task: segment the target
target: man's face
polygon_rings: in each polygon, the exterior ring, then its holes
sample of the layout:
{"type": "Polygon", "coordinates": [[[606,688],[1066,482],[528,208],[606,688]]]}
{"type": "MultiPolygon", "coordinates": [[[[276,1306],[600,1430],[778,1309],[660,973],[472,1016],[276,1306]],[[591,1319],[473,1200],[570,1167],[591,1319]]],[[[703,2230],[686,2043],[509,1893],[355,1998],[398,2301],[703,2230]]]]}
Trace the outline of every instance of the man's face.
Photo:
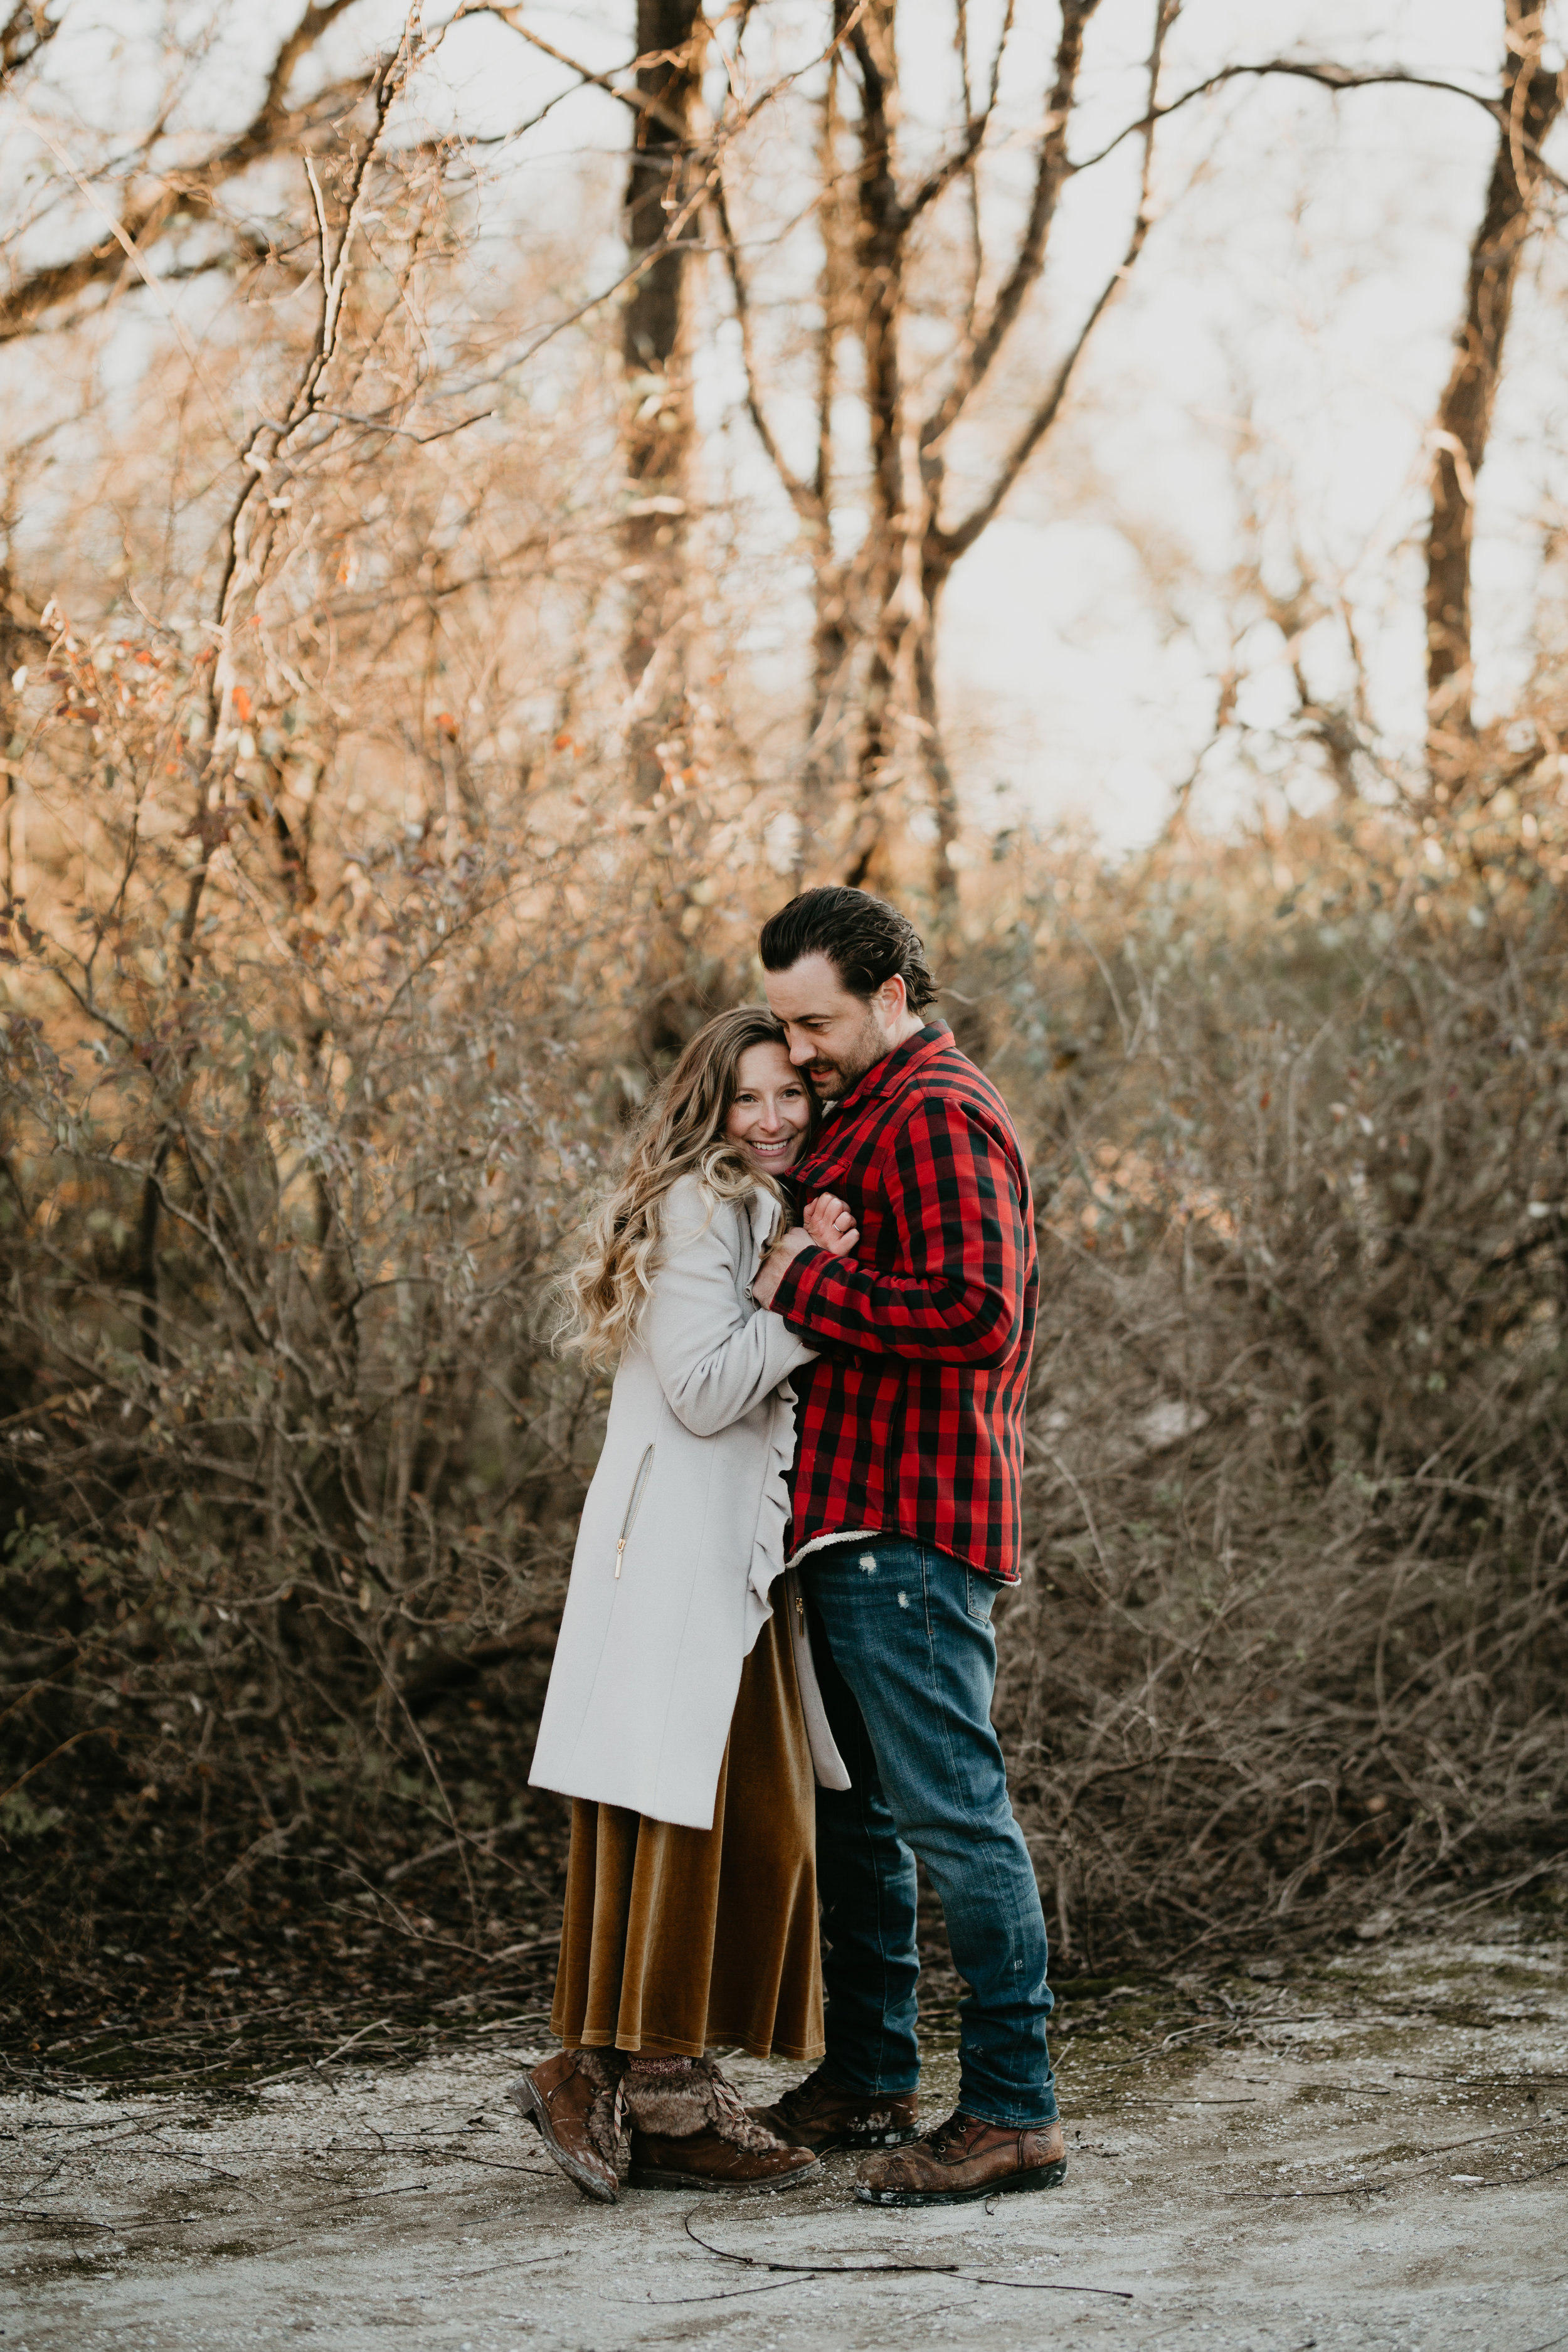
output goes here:
{"type": "Polygon", "coordinates": [[[866,1071],[887,1055],[910,1027],[903,981],[895,977],[868,1001],[846,988],[830,959],[813,951],[783,971],[764,973],[764,989],[771,1010],[786,1030],[790,1060],[806,1075],[820,1099],[833,1099],[847,1092],[866,1071]]]}

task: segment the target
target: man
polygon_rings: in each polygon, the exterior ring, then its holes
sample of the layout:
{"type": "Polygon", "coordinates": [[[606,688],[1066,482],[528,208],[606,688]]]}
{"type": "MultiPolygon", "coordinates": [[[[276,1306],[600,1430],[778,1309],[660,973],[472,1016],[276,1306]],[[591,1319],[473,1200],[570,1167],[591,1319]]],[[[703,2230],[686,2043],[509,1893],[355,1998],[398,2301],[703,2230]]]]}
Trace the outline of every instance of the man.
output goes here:
{"type": "Polygon", "coordinates": [[[1030,1190],[1018,1138],[1000,1096],[926,1010],[936,991],[919,938],[903,916],[861,890],[826,887],[799,896],[766,923],[759,943],[769,1002],[826,1110],[814,1151],[795,1172],[804,1193],[836,1195],[859,1228],[853,1253],[836,1259],[796,1227],[765,1260],[752,1290],[820,1351],[794,1379],[800,1396],[792,1537],[831,1727],[854,1785],[817,1793],[818,1875],[826,1938],[827,2053],[822,2067],[760,2118],[806,2148],[897,2148],[864,2165],[856,2195],[879,2204],[932,2205],[1057,2185],[1066,2169],[1047,2044],[1047,1937],[1033,1867],[1011,1809],[990,1706],[994,1679],[994,1599],[1018,1573],[1022,1427],[1038,1289],[1030,1190]],[[936,2129],[918,2137],[916,1856],[941,1896],[955,1964],[964,1979],[959,2107],[936,2129]]]}

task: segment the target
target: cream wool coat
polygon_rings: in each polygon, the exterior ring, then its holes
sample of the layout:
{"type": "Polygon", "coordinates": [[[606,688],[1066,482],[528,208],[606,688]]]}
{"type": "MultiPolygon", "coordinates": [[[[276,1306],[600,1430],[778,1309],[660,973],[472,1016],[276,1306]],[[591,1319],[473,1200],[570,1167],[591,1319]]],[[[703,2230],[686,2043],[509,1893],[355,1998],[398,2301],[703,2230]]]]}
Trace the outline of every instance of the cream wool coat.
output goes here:
{"type": "MultiPolygon", "coordinates": [[[[771,1587],[782,1573],[789,1507],[786,1479],[795,1451],[795,1400],[787,1375],[816,1352],[750,1297],[751,1280],[781,1213],[763,1188],[740,1202],[718,1202],[691,1175],[679,1180],[661,1203],[663,1250],[637,1339],[616,1372],[604,1449],[585,1502],[530,1783],[699,1830],[711,1829],[721,1768],[744,1659],[772,1612],[771,1587]]],[[[816,1778],[832,1788],[850,1785],[826,1723],[793,1576],[787,1598],[795,1657],[816,1778]]]]}

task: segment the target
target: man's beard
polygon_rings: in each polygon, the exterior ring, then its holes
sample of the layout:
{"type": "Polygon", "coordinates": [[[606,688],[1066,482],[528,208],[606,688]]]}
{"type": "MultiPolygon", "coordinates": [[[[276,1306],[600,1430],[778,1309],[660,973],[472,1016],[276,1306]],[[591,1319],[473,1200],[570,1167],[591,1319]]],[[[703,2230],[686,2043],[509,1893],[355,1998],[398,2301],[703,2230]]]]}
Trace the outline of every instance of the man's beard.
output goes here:
{"type": "Polygon", "coordinates": [[[806,1066],[805,1073],[819,1098],[833,1100],[850,1091],[861,1076],[885,1056],[889,1047],[868,1005],[862,1028],[838,1059],[816,1061],[806,1066]]]}

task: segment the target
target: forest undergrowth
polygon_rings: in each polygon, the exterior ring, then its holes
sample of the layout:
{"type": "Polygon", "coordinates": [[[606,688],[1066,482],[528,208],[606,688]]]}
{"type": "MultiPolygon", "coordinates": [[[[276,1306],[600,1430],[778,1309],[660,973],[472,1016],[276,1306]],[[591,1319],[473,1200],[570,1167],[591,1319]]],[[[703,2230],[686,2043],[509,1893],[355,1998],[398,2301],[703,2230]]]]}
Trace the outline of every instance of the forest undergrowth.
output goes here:
{"type": "MultiPolygon", "coordinates": [[[[277,851],[255,809],[226,815],[202,904],[199,958],[179,947],[189,867],[174,833],[114,908],[14,908],[4,1099],[0,1790],[8,2046],[17,2060],[138,2047],[136,2017],[224,2038],[248,1987],[250,2017],[376,2036],[537,2007],[556,1909],[564,1809],[523,1785],[582,1496],[597,1454],[606,1388],[551,1346],[550,1289],[637,1097],[684,1028],[757,989],[748,943],[773,877],[672,898],[670,870],[712,850],[723,811],[691,795],[653,828],[545,766],[521,823],[477,770],[464,777],[461,848],[438,819],[361,848],[328,904],[289,908],[269,948],[245,862],[277,851]]],[[[1533,780],[1436,819],[1350,803],[1226,846],[1181,835],[1115,868],[1068,844],[1009,839],[967,877],[962,925],[939,951],[942,1009],[1015,1106],[1035,1168],[1044,1302],[1030,1410],[1025,1581],[1002,1605],[998,1719],[1066,1977],[1436,1916],[1502,1887],[1561,1890],[1568,1851],[1568,1473],[1563,1442],[1565,821],[1544,753],[1533,780]]],[[[124,645],[60,655],[60,731],[84,692],[156,700],[156,668],[124,645]]]]}

